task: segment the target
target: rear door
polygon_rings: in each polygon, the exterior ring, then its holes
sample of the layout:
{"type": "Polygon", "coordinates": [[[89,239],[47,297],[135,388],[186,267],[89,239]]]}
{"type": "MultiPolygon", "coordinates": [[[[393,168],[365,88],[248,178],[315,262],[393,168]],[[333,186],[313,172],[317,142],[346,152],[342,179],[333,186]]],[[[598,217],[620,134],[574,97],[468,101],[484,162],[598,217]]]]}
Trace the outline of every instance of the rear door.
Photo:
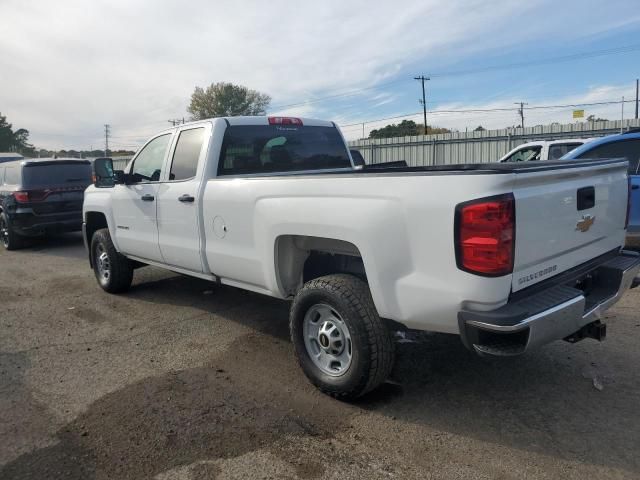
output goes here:
{"type": "Polygon", "coordinates": [[[158,195],[158,221],[159,243],[162,256],[167,264],[198,272],[203,272],[201,244],[201,236],[199,222],[201,207],[200,189],[205,159],[207,151],[206,147],[211,129],[210,125],[186,128],[178,132],[176,141],[169,160],[168,175],[159,186],[158,195]]]}
{"type": "Polygon", "coordinates": [[[158,136],[149,141],[140,151],[133,160],[129,170],[129,183],[125,185],[119,184],[115,186],[112,195],[112,207],[115,224],[115,236],[121,253],[152,261],[163,262],[158,241],[157,214],[157,200],[161,176],[172,134],[167,133],[158,136]]]}
{"type": "Polygon", "coordinates": [[[569,168],[555,166],[528,171],[524,169],[516,174],[513,189],[516,201],[516,248],[512,289],[516,291],[527,287],[607,253],[620,248],[624,242],[628,185],[626,162],[584,162],[569,168]]]}

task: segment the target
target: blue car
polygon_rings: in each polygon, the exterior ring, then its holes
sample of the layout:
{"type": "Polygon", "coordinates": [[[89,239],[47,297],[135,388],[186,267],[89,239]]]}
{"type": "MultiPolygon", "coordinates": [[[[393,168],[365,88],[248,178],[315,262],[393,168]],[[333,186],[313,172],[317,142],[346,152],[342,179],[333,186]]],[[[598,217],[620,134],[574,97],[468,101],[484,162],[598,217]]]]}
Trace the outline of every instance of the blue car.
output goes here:
{"type": "Polygon", "coordinates": [[[629,162],[629,175],[631,186],[631,204],[627,234],[627,246],[633,248],[640,249],[640,173],[639,169],[640,159],[640,129],[633,129],[621,134],[608,136],[588,142],[564,155],[561,160],[575,159],[626,158],[629,162]]]}

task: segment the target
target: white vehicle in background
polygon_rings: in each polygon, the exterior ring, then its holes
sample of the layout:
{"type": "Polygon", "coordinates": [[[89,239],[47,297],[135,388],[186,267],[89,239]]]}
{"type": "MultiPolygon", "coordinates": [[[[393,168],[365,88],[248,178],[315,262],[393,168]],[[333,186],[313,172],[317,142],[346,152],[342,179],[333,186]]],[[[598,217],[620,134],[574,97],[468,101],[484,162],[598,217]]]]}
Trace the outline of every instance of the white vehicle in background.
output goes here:
{"type": "Polygon", "coordinates": [[[387,378],[394,361],[393,333],[403,328],[457,334],[471,351],[486,355],[512,356],[551,341],[604,337],[603,312],[620,298],[640,269],[640,256],[623,251],[628,201],[626,161],[614,160],[503,164],[475,164],[420,167],[356,168],[339,129],[332,122],[286,117],[230,117],[200,121],[175,127],[152,137],[123,171],[114,171],[111,159],[95,160],[96,184],[86,190],[83,210],[85,239],[91,264],[100,287],[113,294],[130,288],[135,268],[153,265],[214,282],[292,301],[289,320],[292,342],[303,372],[323,392],[342,399],[355,398],[375,388],[387,378]]]}
{"type": "Polygon", "coordinates": [[[535,141],[522,144],[516,147],[503,156],[499,161],[502,162],[521,162],[545,160],[557,160],[567,153],[576,148],[591,140],[592,139],[562,139],[564,140],[542,141],[535,141]]]}

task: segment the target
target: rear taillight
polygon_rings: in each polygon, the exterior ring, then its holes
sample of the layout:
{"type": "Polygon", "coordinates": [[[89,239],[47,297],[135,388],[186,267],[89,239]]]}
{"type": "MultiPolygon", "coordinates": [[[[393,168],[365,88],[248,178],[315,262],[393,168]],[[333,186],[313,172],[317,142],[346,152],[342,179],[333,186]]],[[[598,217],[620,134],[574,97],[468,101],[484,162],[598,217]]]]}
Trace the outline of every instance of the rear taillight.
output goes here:
{"type": "Polygon", "coordinates": [[[29,202],[29,193],[24,191],[17,191],[12,194],[16,202],[21,203],[25,203],[29,202]]]}
{"type": "Polygon", "coordinates": [[[629,222],[631,206],[631,202],[632,182],[630,177],[628,177],[628,186],[627,207],[626,212],[625,223],[624,228],[627,229],[629,222]]]}
{"type": "Polygon", "coordinates": [[[84,187],[73,186],[75,187],[65,187],[42,189],[19,191],[13,192],[13,196],[17,203],[22,203],[39,202],[47,199],[50,195],[54,194],[74,192],[79,192],[84,190],[84,187]]]}
{"type": "Polygon", "coordinates": [[[292,117],[268,117],[268,121],[270,125],[290,125],[303,126],[303,122],[300,118],[292,117]]]}
{"type": "Polygon", "coordinates": [[[456,207],[455,218],[455,236],[456,258],[458,268],[468,272],[485,276],[499,276],[510,274],[513,270],[515,247],[515,201],[512,194],[484,198],[460,204],[456,207]]]}

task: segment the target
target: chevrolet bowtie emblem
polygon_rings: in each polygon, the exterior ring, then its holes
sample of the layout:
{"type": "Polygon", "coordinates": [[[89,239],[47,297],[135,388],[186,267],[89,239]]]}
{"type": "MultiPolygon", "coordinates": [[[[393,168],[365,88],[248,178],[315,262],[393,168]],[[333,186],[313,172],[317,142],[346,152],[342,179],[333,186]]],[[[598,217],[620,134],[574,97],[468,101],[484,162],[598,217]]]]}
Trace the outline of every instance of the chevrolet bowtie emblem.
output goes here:
{"type": "Polygon", "coordinates": [[[595,221],[595,217],[589,214],[583,215],[581,220],[577,222],[576,226],[576,230],[578,230],[582,232],[587,232],[594,223],[595,221]]]}

